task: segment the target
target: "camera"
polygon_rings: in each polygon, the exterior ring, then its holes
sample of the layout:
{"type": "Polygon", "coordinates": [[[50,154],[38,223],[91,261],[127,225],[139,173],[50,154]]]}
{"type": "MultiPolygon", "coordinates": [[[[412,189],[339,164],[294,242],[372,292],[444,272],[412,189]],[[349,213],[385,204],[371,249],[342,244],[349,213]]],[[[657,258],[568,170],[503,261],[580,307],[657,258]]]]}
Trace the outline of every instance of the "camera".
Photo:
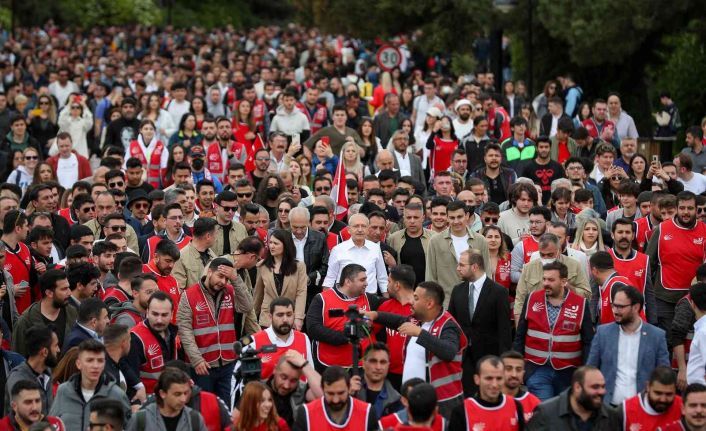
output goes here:
{"type": "Polygon", "coordinates": [[[253,342],[249,337],[246,337],[242,340],[234,342],[234,349],[239,358],[240,366],[236,372],[236,377],[245,384],[251,381],[258,381],[261,379],[262,365],[262,360],[257,356],[261,353],[276,353],[277,349],[276,345],[272,344],[264,346],[258,349],[247,349],[243,350],[243,348],[253,342]]]}
{"type": "Polygon", "coordinates": [[[329,317],[334,318],[346,317],[348,319],[344,325],[344,335],[348,338],[349,342],[352,346],[352,367],[353,375],[359,375],[360,340],[369,334],[369,329],[367,324],[368,320],[364,315],[360,313],[356,305],[349,305],[348,310],[338,309],[329,309],[329,317]]]}

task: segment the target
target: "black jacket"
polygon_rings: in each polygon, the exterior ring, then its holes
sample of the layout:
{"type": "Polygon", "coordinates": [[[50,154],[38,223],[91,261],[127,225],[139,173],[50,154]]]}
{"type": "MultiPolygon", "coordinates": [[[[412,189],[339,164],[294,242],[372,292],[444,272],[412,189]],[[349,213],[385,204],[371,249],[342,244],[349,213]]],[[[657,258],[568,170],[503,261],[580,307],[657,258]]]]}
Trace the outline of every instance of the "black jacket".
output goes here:
{"type": "MultiPolygon", "coordinates": [[[[552,113],[547,113],[541,118],[540,123],[540,127],[539,136],[549,136],[551,131],[552,121],[552,113]]],[[[558,120],[557,125],[563,120],[565,119],[572,120],[566,113],[562,113],[558,120]]]]}
{"type": "MultiPolygon", "coordinates": [[[[575,415],[571,409],[569,401],[569,388],[561,393],[557,396],[546,401],[535,408],[533,415],[526,428],[529,431],[551,430],[554,431],[578,431],[579,429],[575,423],[575,415]]],[[[618,430],[622,429],[622,424],[620,420],[620,415],[611,407],[603,403],[594,420],[591,430],[618,430]]]]}
{"type": "Polygon", "coordinates": [[[315,295],[321,291],[321,285],[327,273],[328,267],[329,252],[326,237],[323,233],[316,231],[312,229],[308,229],[307,238],[304,247],[304,261],[306,268],[308,278],[307,297],[307,307],[315,295]],[[317,281],[317,274],[319,280],[317,281]]]}
{"type": "Polygon", "coordinates": [[[470,348],[465,350],[463,366],[463,383],[466,396],[471,396],[476,387],[472,379],[475,372],[475,365],[480,358],[487,355],[498,355],[510,349],[512,344],[512,332],[508,294],[508,290],[487,277],[483,284],[471,319],[469,313],[469,282],[462,282],[453,288],[448,308],[449,313],[456,319],[469,341],[470,348]]]}

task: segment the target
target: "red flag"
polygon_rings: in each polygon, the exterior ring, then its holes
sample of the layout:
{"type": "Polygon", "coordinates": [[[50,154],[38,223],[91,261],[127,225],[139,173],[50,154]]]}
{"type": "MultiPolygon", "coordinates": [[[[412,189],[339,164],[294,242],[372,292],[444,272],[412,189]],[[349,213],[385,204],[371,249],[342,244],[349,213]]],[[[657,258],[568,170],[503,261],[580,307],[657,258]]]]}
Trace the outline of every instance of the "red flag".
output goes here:
{"type": "Polygon", "coordinates": [[[346,217],[349,206],[347,195],[347,187],[346,183],[345,170],[343,166],[343,151],[341,150],[339,157],[339,161],[333,181],[333,185],[331,193],[331,197],[334,201],[336,205],[335,211],[335,215],[338,220],[342,220],[346,217]]]}

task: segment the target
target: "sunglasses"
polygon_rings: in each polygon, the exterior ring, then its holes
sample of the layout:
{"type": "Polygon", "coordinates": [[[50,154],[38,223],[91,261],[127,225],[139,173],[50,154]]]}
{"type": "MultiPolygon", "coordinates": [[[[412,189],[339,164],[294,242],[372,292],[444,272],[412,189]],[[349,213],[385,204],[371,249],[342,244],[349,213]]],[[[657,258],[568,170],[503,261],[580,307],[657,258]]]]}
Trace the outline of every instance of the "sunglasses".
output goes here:
{"type": "Polygon", "coordinates": [[[221,206],[222,209],[226,212],[233,212],[237,211],[238,207],[236,206],[221,206]]]}
{"type": "Polygon", "coordinates": [[[124,182],[112,182],[108,184],[110,188],[122,187],[124,186],[124,182]]]}
{"type": "Polygon", "coordinates": [[[697,208],[697,213],[706,213],[706,208],[697,208]]]}
{"type": "Polygon", "coordinates": [[[327,186],[322,186],[324,187],[317,187],[316,186],[315,191],[319,192],[326,191],[330,191],[331,189],[331,188],[327,186]]]}
{"type": "Polygon", "coordinates": [[[118,232],[118,231],[122,232],[126,232],[127,228],[127,226],[125,225],[123,226],[111,226],[107,228],[111,229],[114,232],[118,232]]]}
{"type": "Polygon", "coordinates": [[[290,209],[281,208],[283,209],[278,209],[278,213],[287,214],[290,212],[290,209]]]}
{"type": "Polygon", "coordinates": [[[70,107],[72,108],[70,109],[80,109],[80,106],[74,105],[70,107]]]}
{"type": "Polygon", "coordinates": [[[484,220],[485,223],[490,223],[497,224],[499,217],[485,217],[484,220]]]}
{"type": "Polygon", "coordinates": [[[242,198],[248,198],[252,196],[254,194],[251,192],[248,192],[244,193],[237,193],[237,197],[242,198]]]}
{"type": "Polygon", "coordinates": [[[136,209],[148,209],[150,206],[150,204],[146,202],[142,202],[140,203],[136,203],[132,206],[136,209]]]}
{"type": "Polygon", "coordinates": [[[81,211],[84,213],[94,212],[95,210],[95,206],[90,206],[92,207],[87,207],[82,209],[81,211]]]}
{"type": "Polygon", "coordinates": [[[615,181],[620,181],[622,178],[619,176],[614,176],[610,178],[610,180],[615,181]]]}
{"type": "Polygon", "coordinates": [[[121,200],[119,201],[117,200],[115,201],[117,206],[124,206],[126,202],[125,200],[121,200]]]}
{"type": "Polygon", "coordinates": [[[40,158],[37,156],[26,156],[25,155],[24,160],[37,160],[40,158]]]}
{"type": "Polygon", "coordinates": [[[41,107],[42,105],[47,106],[51,104],[47,101],[41,101],[38,103],[41,107]]]}

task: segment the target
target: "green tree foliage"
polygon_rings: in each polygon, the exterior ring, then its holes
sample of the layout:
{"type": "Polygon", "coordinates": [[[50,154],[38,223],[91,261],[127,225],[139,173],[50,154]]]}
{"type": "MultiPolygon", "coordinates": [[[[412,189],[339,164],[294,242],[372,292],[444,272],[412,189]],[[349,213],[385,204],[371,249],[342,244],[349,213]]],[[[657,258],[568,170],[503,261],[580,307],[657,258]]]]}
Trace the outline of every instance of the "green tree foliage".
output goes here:
{"type": "Polygon", "coordinates": [[[101,25],[117,25],[135,23],[146,25],[158,24],[162,22],[161,10],[154,0],[59,0],[61,15],[61,22],[83,28],[88,28],[101,25]]]}

